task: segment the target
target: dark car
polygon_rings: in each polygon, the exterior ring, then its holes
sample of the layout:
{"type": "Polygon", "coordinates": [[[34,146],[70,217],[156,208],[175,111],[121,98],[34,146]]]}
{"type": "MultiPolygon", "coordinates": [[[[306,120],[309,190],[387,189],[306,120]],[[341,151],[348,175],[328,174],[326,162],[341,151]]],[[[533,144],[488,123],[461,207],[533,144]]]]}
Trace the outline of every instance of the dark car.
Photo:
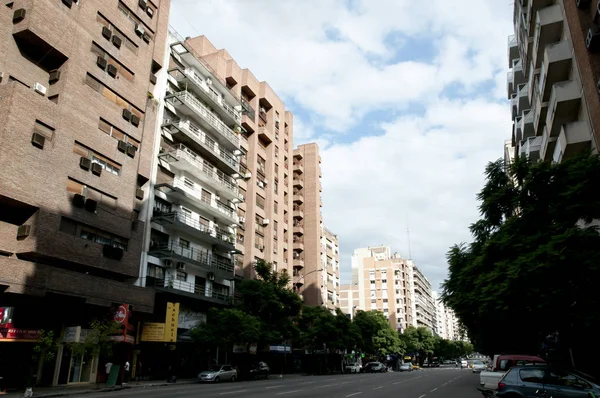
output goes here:
{"type": "Polygon", "coordinates": [[[259,362],[252,365],[249,372],[249,375],[251,379],[256,379],[262,377],[266,377],[264,378],[268,379],[270,375],[270,369],[266,362],[259,362]]]}
{"type": "Polygon", "coordinates": [[[536,396],[558,398],[590,397],[589,393],[600,394],[600,386],[576,373],[545,365],[527,365],[513,367],[505,374],[498,384],[498,397],[532,397],[536,396]]]}
{"type": "Polygon", "coordinates": [[[377,362],[369,362],[362,370],[363,373],[380,373],[387,372],[387,368],[383,363],[377,362]]]}

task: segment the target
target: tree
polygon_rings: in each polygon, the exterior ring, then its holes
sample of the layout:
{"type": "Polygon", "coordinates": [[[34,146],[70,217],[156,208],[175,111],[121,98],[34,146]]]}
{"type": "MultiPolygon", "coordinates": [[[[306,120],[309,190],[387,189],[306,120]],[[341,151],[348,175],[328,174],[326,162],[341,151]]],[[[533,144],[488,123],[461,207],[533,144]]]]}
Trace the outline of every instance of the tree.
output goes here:
{"type": "Polygon", "coordinates": [[[400,336],[400,338],[406,345],[407,352],[412,353],[417,353],[418,355],[420,367],[422,366],[426,358],[430,356],[434,353],[435,339],[431,331],[425,327],[420,327],[408,326],[400,336]]]}
{"type": "Polygon", "coordinates": [[[75,343],[70,343],[66,344],[67,349],[75,356],[81,355],[89,357],[93,357],[97,355],[108,357],[112,356],[113,351],[116,341],[112,339],[112,337],[122,332],[122,326],[120,323],[110,320],[99,320],[95,319],[90,323],[87,335],[83,341],[75,343]]]}
{"type": "Polygon", "coordinates": [[[355,314],[354,323],[358,329],[360,334],[359,347],[363,352],[373,355],[402,354],[404,353],[405,348],[398,335],[391,326],[388,321],[382,313],[378,311],[359,311],[355,314]]]}
{"type": "Polygon", "coordinates": [[[218,309],[213,308],[209,312],[206,323],[199,325],[191,331],[192,338],[198,343],[207,346],[211,346],[230,345],[235,343],[245,345],[258,342],[261,334],[261,325],[260,321],[257,317],[246,314],[242,311],[234,308],[218,309]]]}
{"type": "Polygon", "coordinates": [[[486,182],[478,196],[481,219],[470,226],[473,243],[453,245],[448,252],[449,276],[443,286],[442,300],[454,310],[479,351],[491,355],[501,352],[538,352],[547,335],[557,332],[563,349],[570,348],[587,354],[579,357],[579,365],[600,353],[595,335],[600,325],[600,314],[597,310],[600,299],[594,292],[600,276],[600,236],[593,220],[600,220],[600,197],[597,193],[597,182],[600,178],[600,157],[593,155],[586,154],[565,160],[561,164],[540,163],[534,164],[522,159],[507,167],[500,161],[490,163],[486,169],[486,182]]]}

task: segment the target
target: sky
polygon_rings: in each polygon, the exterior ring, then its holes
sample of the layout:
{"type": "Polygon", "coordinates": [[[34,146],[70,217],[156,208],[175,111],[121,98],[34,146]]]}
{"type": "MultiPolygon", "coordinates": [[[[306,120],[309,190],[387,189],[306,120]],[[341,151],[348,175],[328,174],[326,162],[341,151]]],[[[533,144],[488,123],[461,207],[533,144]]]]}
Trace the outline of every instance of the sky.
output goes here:
{"type": "Polygon", "coordinates": [[[452,244],[471,241],[469,227],[479,216],[476,195],[484,183],[483,171],[487,163],[503,156],[503,140],[510,138],[511,121],[506,96],[507,38],[512,32],[512,2],[493,0],[421,0],[172,0],[171,26],[184,37],[204,35],[218,48],[225,48],[242,68],[249,68],[259,80],[268,82],[294,115],[294,146],[309,142],[318,142],[322,156],[323,216],[325,225],[339,236],[342,283],[349,283],[351,274],[350,257],[355,248],[386,244],[406,258],[411,257],[437,290],[447,275],[446,253],[452,244]]]}

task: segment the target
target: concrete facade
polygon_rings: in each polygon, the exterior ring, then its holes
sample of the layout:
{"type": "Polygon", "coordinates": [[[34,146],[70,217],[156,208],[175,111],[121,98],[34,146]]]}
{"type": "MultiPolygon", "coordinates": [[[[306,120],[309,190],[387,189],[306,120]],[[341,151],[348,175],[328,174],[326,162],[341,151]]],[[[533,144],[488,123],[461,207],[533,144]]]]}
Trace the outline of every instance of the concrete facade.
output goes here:
{"type": "Polygon", "coordinates": [[[595,111],[600,105],[600,99],[597,87],[600,76],[600,36],[597,32],[599,13],[596,1],[532,0],[519,0],[514,3],[514,22],[515,34],[509,37],[508,48],[509,73],[507,79],[507,88],[513,122],[510,146],[505,146],[505,160],[508,164],[515,157],[526,157],[534,161],[549,161],[560,162],[565,158],[589,149],[597,152],[600,127],[600,114],[595,111]]]}

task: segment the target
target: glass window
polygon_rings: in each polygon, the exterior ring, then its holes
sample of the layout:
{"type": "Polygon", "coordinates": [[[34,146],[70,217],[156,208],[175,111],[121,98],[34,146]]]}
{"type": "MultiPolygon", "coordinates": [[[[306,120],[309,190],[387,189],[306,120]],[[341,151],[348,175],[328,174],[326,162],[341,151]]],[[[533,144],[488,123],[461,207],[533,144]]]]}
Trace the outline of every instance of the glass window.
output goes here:
{"type": "Polygon", "coordinates": [[[521,369],[519,373],[521,380],[526,382],[537,383],[542,383],[544,376],[544,371],[541,369],[521,369]]]}
{"type": "Polygon", "coordinates": [[[182,271],[177,271],[176,276],[176,280],[181,281],[186,281],[187,279],[187,273],[182,271]]]}
{"type": "Polygon", "coordinates": [[[265,207],[265,198],[261,196],[257,193],[256,196],[256,204],[258,208],[264,209],[265,207]]]}

